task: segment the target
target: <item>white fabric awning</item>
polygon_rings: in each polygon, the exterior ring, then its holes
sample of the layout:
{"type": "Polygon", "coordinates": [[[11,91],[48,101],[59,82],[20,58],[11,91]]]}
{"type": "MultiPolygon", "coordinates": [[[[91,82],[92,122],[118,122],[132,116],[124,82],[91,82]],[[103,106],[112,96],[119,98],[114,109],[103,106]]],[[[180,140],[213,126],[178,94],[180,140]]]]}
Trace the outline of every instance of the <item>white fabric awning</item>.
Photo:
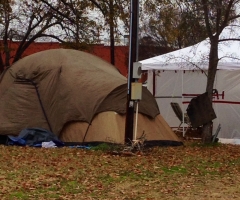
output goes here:
{"type": "MultiPolygon", "coordinates": [[[[195,45],[178,50],[165,54],[140,61],[142,64],[142,70],[153,70],[151,69],[160,70],[206,70],[208,69],[210,45],[209,39],[207,39],[195,45]]],[[[233,41],[227,40],[229,41],[220,42],[219,45],[218,52],[220,61],[219,59],[218,69],[233,70],[240,70],[240,41],[233,41]]],[[[230,25],[224,29],[220,36],[220,39],[227,39],[232,38],[236,39],[236,38],[240,40],[240,27],[236,25],[230,25]]]]}

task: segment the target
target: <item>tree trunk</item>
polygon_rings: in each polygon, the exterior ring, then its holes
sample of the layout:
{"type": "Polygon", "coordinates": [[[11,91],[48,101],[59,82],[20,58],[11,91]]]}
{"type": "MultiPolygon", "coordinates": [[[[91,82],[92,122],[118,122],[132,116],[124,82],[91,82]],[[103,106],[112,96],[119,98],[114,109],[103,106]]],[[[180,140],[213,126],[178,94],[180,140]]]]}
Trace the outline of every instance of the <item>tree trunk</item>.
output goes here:
{"type": "Polygon", "coordinates": [[[210,143],[212,140],[212,122],[210,122],[208,123],[203,125],[202,134],[202,141],[205,145],[205,143],[210,143]]]}
{"type": "MultiPolygon", "coordinates": [[[[207,81],[206,92],[208,92],[208,96],[211,102],[212,102],[212,93],[214,85],[215,77],[217,69],[218,61],[218,40],[219,36],[217,34],[210,39],[211,41],[209,59],[209,64],[207,81]]],[[[209,122],[203,125],[202,134],[202,142],[205,143],[211,143],[212,133],[212,122],[209,122]]]]}
{"type": "Polygon", "coordinates": [[[110,0],[110,5],[109,10],[110,8],[110,14],[109,18],[110,22],[110,52],[111,64],[114,65],[115,65],[115,44],[114,29],[114,13],[113,0],[110,0]]]}
{"type": "Polygon", "coordinates": [[[2,55],[1,51],[0,53],[0,57],[1,55],[0,60],[0,75],[4,70],[4,66],[5,66],[3,62],[2,55]]]}

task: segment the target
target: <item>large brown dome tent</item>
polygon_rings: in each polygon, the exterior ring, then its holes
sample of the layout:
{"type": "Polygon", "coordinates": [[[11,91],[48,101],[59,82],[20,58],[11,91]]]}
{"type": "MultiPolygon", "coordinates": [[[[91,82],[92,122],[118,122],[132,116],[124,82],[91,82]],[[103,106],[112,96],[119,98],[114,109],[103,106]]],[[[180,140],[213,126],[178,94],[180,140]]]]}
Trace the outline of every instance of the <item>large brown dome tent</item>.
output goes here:
{"type": "MultiPolygon", "coordinates": [[[[126,77],[122,76],[115,67],[102,59],[88,53],[75,50],[63,49],[55,49],[35,53],[20,60],[14,64],[1,75],[0,82],[0,135],[10,135],[17,136],[22,129],[36,127],[43,128],[49,130],[55,134],[64,142],[105,142],[124,143],[126,102],[127,90],[127,81],[126,77]]],[[[143,97],[139,104],[139,111],[137,132],[137,136],[141,136],[144,131],[148,143],[171,145],[180,145],[180,141],[160,114],[157,104],[155,100],[147,89],[143,86],[143,97]]]]}

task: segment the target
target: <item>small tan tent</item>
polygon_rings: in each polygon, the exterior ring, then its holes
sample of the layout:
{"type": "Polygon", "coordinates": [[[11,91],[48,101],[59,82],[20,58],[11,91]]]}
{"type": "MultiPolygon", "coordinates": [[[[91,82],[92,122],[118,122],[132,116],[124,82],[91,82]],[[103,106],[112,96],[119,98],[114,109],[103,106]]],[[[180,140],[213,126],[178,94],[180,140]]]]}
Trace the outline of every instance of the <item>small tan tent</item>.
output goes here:
{"type": "MultiPolygon", "coordinates": [[[[17,136],[22,129],[36,127],[48,129],[57,135],[63,142],[105,142],[124,143],[126,101],[127,91],[127,79],[119,73],[115,67],[101,59],[97,57],[87,53],[79,51],[66,49],[57,49],[44,51],[28,56],[17,62],[2,74],[0,80],[0,135],[12,135],[17,136]]],[[[138,137],[145,131],[147,141],[173,144],[177,144],[181,143],[177,137],[159,113],[159,109],[155,100],[147,89],[143,86],[143,98],[139,104],[139,112],[137,132],[138,137]]]]}

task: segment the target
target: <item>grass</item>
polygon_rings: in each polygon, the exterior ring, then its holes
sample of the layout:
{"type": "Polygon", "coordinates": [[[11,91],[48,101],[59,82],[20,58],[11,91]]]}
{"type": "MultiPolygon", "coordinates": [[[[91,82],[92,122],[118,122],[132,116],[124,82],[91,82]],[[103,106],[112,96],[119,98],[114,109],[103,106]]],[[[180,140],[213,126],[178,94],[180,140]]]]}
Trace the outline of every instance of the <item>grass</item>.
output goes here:
{"type": "Polygon", "coordinates": [[[184,146],[174,147],[157,147],[149,149],[142,155],[131,156],[117,155],[108,153],[117,147],[105,144],[88,150],[84,149],[64,148],[45,149],[25,147],[4,146],[0,146],[0,199],[65,199],[177,199],[237,199],[240,195],[240,146],[231,145],[215,144],[208,146],[197,143],[190,142],[186,142],[184,146]]]}

